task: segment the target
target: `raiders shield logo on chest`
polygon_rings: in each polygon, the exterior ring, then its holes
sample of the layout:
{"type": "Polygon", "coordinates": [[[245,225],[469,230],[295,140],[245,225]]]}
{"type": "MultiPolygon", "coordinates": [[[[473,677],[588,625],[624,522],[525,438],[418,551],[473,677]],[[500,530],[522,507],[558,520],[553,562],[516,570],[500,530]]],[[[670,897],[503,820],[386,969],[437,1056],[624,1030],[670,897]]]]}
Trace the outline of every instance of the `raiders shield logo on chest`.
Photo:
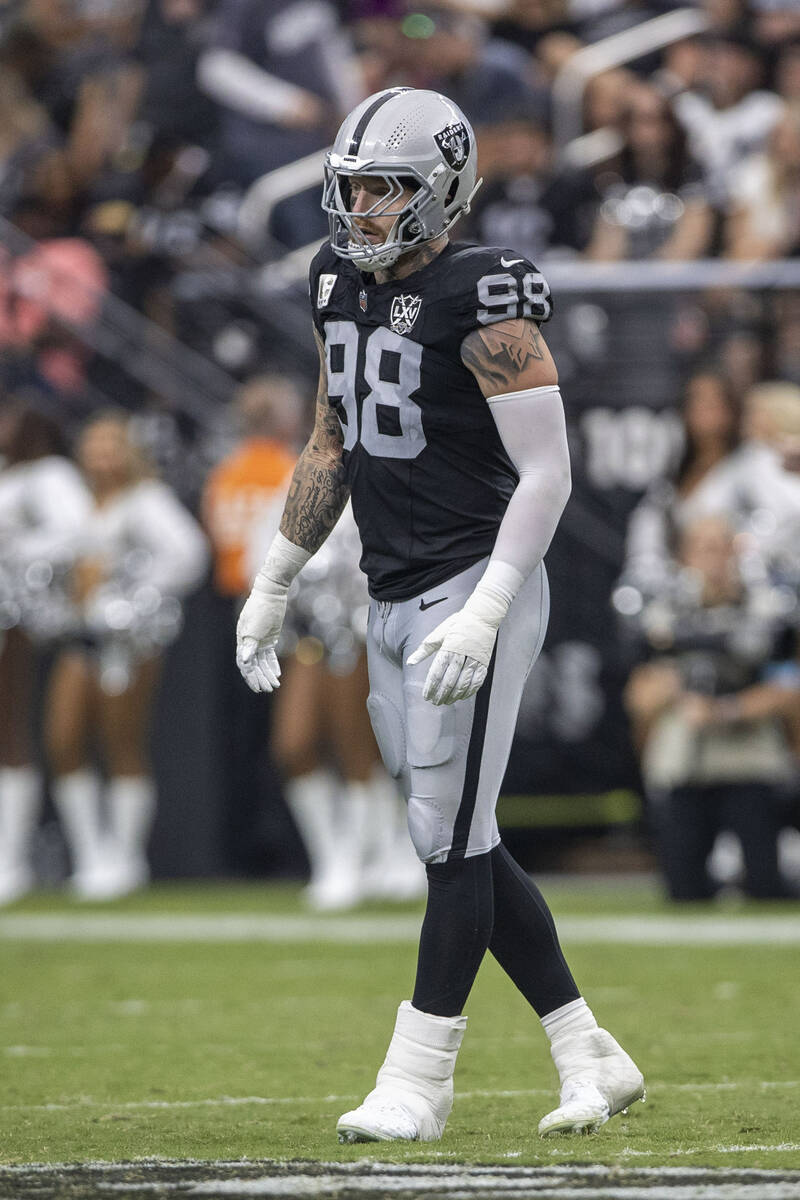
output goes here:
{"type": "Polygon", "coordinates": [[[408,333],[414,325],[421,307],[422,299],[419,295],[399,295],[393,299],[390,311],[390,326],[393,331],[402,335],[408,333]]]}

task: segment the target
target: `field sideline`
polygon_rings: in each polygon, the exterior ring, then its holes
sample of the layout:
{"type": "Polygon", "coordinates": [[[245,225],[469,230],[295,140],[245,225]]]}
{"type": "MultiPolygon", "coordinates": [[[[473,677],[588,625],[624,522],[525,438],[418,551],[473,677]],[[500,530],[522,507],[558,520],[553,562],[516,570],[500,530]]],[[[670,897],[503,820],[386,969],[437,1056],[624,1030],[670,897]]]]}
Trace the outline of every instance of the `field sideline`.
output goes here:
{"type": "MultiPolygon", "coordinates": [[[[800,1196],[800,1050],[794,1026],[800,905],[773,904],[674,909],[647,886],[557,882],[546,885],[574,971],[597,1015],[632,1052],[647,1076],[649,1098],[593,1137],[540,1141],[534,1127],[556,1098],[555,1079],[541,1027],[491,959],[484,964],[467,1008],[469,1023],[456,1074],[456,1104],[444,1140],[434,1145],[338,1146],[335,1118],[371,1087],[388,1039],[397,1002],[410,993],[420,908],[369,908],[347,917],[312,918],[302,912],[296,887],[164,885],[117,905],[82,907],[57,896],[37,896],[0,914],[0,1164],[0,1197],[46,1196],[47,1172],[23,1170],[21,1164],[138,1163],[136,1195],[209,1195],[208,1168],[219,1162],[215,1195],[364,1194],[354,1163],[396,1165],[378,1191],[374,1165],[368,1171],[374,1195],[398,1194],[397,1166],[465,1164],[466,1174],[440,1182],[451,1194],[478,1195],[490,1182],[469,1166],[611,1169],[600,1192],[589,1192],[579,1175],[547,1176],[560,1196],[634,1194],[656,1183],[642,1168],[722,1169],[719,1196],[800,1196]],[[261,1161],[316,1163],[314,1186],[278,1165],[252,1175],[261,1161]],[[205,1163],[163,1180],[145,1160],[205,1163]]],[[[493,1183],[492,1194],[545,1196],[543,1170],[493,1183]]],[[[132,1168],[111,1167],[95,1175],[91,1194],[123,1197],[132,1168]]],[[[717,1194],[686,1175],[658,1174],[669,1196],[717,1194]]],[[[70,1186],[87,1176],[61,1172],[58,1196],[89,1194],[70,1186]]],[[[434,1176],[419,1177],[426,1196],[435,1194],[434,1176]]]]}

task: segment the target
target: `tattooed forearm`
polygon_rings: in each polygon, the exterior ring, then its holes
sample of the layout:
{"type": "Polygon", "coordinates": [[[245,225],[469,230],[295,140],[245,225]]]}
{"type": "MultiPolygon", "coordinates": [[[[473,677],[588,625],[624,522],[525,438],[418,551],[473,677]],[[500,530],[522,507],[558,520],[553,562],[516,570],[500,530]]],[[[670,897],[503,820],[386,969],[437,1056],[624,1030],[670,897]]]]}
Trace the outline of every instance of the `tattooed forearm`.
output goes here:
{"type": "Polygon", "coordinates": [[[312,553],[318,550],[336,523],[346,504],[349,492],[342,462],[333,463],[318,459],[309,445],[301,455],[294,472],[280,527],[281,533],[291,541],[312,553]]]}
{"type": "Polygon", "coordinates": [[[298,459],[293,475],[280,526],[281,533],[291,541],[313,553],[322,545],[344,509],[349,493],[342,456],[343,438],[341,426],[328,401],[326,379],[322,371],[318,390],[315,425],[309,442],[298,459]]]}
{"type": "Polygon", "coordinates": [[[461,347],[461,357],[464,364],[474,375],[484,395],[490,396],[555,382],[557,377],[549,352],[535,323],[529,320],[515,319],[501,322],[475,331],[467,336],[461,347]]]}

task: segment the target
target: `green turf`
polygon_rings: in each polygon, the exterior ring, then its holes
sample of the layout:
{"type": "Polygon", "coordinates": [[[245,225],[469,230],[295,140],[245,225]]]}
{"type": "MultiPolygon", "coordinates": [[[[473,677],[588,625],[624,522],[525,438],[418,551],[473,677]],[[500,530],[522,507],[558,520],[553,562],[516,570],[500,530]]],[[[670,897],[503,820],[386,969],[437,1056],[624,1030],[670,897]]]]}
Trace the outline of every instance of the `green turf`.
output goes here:
{"type": "MultiPolygon", "coordinates": [[[[720,1150],[716,1147],[797,1145],[800,1054],[792,1015],[796,1010],[796,946],[716,947],[577,946],[567,949],[571,964],[598,1016],[634,1054],[648,1077],[649,1099],[593,1137],[542,1142],[535,1133],[536,1121],[555,1101],[554,1075],[541,1029],[525,1004],[492,961],[485,962],[468,1006],[469,1025],[456,1076],[457,1104],[441,1144],[339,1147],[334,1136],[335,1118],[371,1086],[386,1046],[398,1000],[409,995],[415,956],[413,945],[157,945],[66,944],[0,941],[0,1162],[124,1160],[147,1156],[174,1158],[283,1158],[542,1163],[555,1162],[800,1167],[800,1150],[720,1150]],[[271,1099],[271,1103],[225,1103],[225,1097],[271,1099]]],[[[296,889],[172,887],[110,907],[119,912],[299,912],[296,889]]],[[[646,887],[551,887],[555,911],[576,914],[666,911],[646,887]]],[[[13,912],[76,910],[51,896],[27,901],[13,912]]]]}

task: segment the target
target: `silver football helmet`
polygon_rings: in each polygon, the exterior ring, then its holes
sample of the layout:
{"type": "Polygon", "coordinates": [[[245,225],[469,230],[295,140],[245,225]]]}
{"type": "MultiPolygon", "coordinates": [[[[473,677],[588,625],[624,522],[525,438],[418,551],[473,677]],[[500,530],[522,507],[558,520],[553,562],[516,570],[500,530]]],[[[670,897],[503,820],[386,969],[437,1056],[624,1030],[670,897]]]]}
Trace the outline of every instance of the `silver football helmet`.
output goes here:
{"type": "Polygon", "coordinates": [[[326,158],[323,209],[329,215],[331,245],[337,255],[353,262],[360,270],[372,272],[389,266],[409,250],[443,234],[468,208],[482,180],[476,180],[477,151],[474,133],[464,114],[446,96],[427,90],[398,87],[377,92],[358,105],[344,121],[326,158]],[[349,179],[354,176],[371,176],[384,183],[385,190],[367,211],[352,212],[349,179]],[[374,244],[357,222],[378,216],[395,218],[384,241],[374,244]]]}

